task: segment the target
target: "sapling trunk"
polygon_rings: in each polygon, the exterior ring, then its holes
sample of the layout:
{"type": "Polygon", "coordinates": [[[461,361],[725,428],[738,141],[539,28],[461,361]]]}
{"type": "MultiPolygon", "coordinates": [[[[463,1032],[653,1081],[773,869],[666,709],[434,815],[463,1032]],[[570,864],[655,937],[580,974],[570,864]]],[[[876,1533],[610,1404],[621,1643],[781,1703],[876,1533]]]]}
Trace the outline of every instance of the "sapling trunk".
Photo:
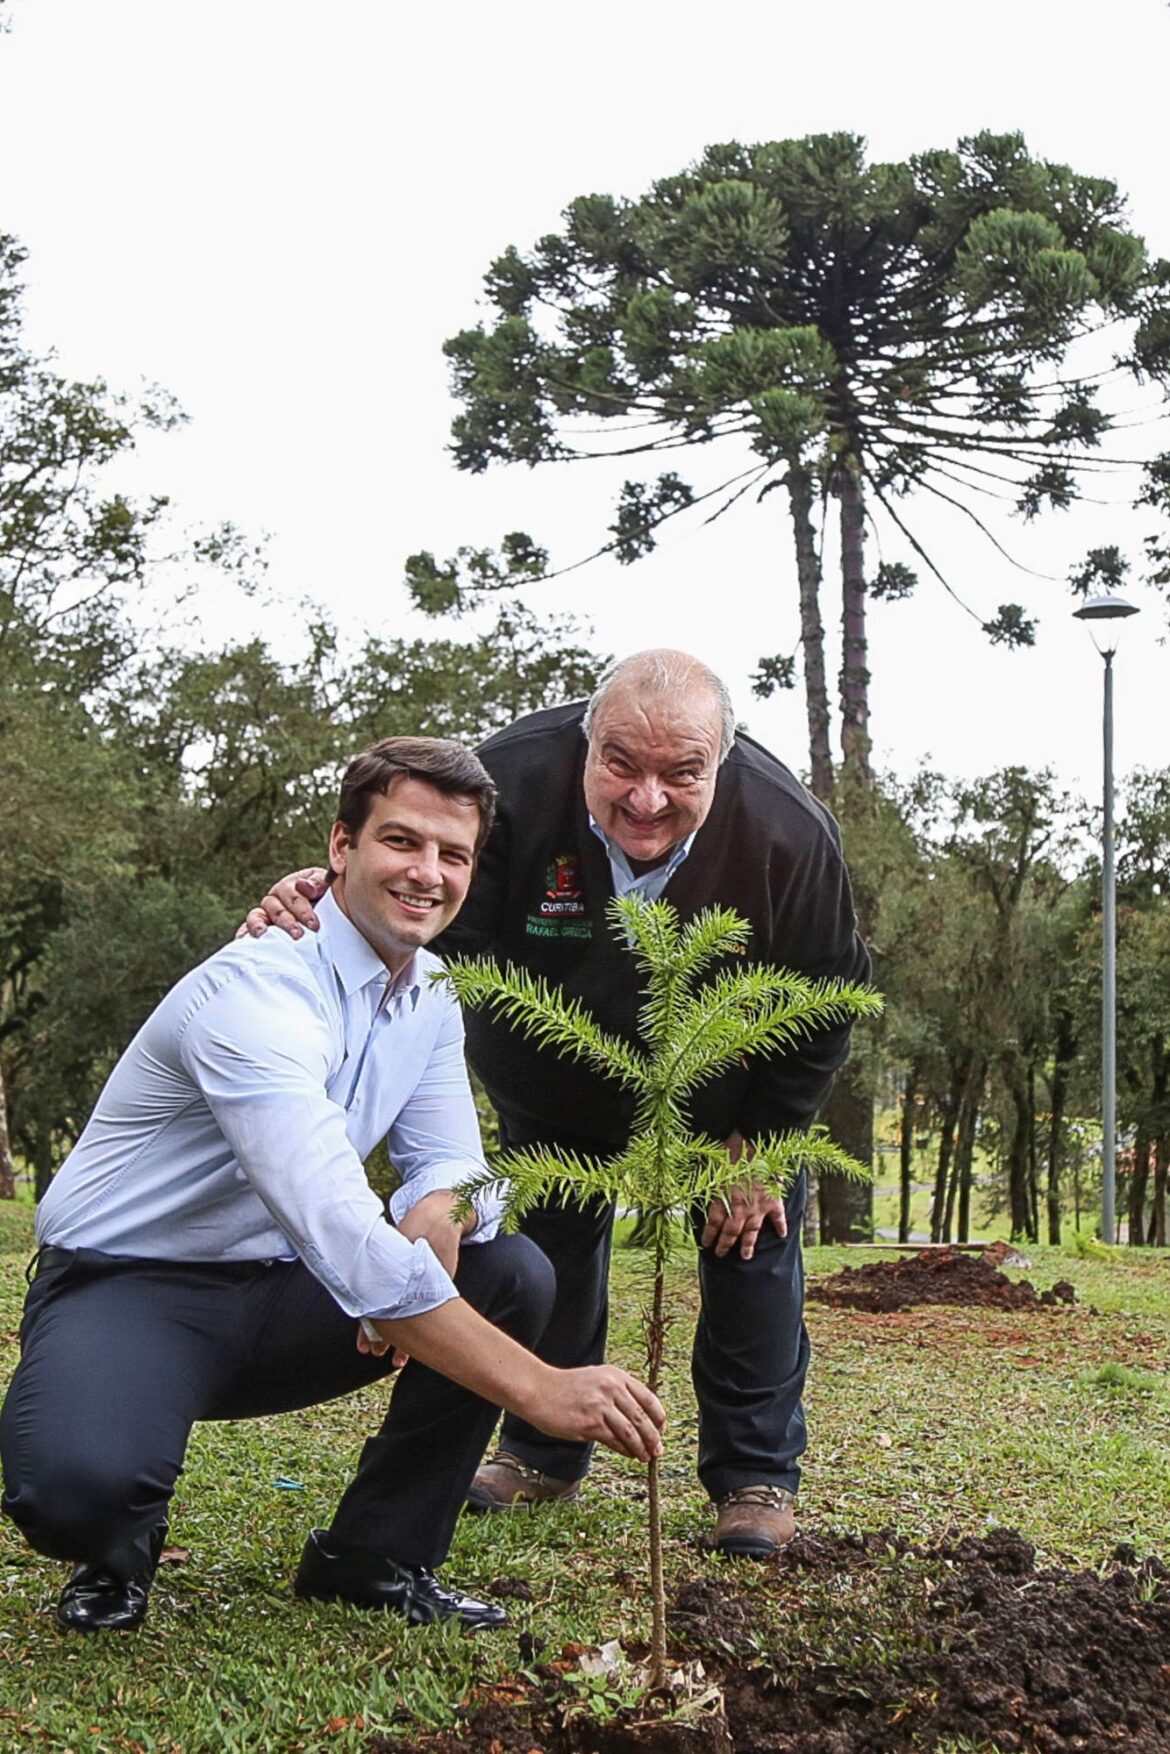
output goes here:
{"type": "MultiPolygon", "coordinates": [[[[653,1690],[667,1686],[666,1617],[660,1487],[660,1461],[653,1457],[648,1463],[648,1508],[652,1619],[650,1685],[653,1690]]],[[[666,1223],[660,1216],[655,1226],[654,1280],[651,1312],[647,1324],[647,1385],[657,1394],[660,1382],[665,1340],[664,1294],[667,1245],[666,1223]]]]}

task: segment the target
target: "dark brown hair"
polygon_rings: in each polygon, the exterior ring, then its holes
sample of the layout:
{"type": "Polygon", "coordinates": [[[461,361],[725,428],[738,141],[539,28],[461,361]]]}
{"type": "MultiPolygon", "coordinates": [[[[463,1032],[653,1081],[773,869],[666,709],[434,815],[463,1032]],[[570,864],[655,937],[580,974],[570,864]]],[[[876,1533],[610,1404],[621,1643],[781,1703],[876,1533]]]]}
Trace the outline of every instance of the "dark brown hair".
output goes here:
{"type": "Polygon", "coordinates": [[[343,774],[336,818],[345,828],[351,841],[355,841],[369,816],[374,796],[384,795],[396,778],[403,777],[423,781],[444,795],[469,799],[475,803],[481,821],[475,849],[479,852],[493,824],[497,793],[491,778],[477,757],[454,740],[409,736],[386,738],[354,757],[343,774]]]}

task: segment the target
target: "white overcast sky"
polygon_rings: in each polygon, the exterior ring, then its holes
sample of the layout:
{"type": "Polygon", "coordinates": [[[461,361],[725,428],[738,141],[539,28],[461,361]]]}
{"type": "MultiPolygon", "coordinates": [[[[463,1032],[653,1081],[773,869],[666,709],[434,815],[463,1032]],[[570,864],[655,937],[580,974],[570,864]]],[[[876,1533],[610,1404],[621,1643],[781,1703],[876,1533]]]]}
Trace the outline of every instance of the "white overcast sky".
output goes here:
{"type": "MultiPolygon", "coordinates": [[[[529,246],[581,192],[637,194],[714,143],[843,129],[865,134],[877,159],[945,145],[978,128],[1022,129],[1033,151],[1119,182],[1154,253],[1170,255],[1166,122],[1170,11],[1162,0],[837,0],[835,5],[742,0],[734,7],[663,6],[632,0],[401,4],[388,0],[199,0],[11,0],[11,32],[0,40],[0,226],[28,246],[26,311],[32,345],[56,348],[62,369],[130,389],[155,380],[178,396],[191,425],[145,448],[132,482],[166,492],[189,524],[231,520],[270,539],[270,583],[290,608],[309,595],[351,636],[423,631],[400,585],[404,555],[423,546],[443,555],[523,527],[567,563],[602,539],[618,477],[585,465],[460,476],[444,451],[452,409],[440,343],[480,314],[481,274],[505,245],[529,246]]],[[[1000,532],[1049,583],[1017,574],[963,521],[924,523],[954,585],[981,615],[1020,599],[1042,618],[1034,651],[998,653],[941,590],[925,581],[914,603],[872,608],[873,730],[878,761],[907,775],[923,760],[965,776],[1011,762],[1055,766],[1065,784],[1094,796],[1099,788],[1100,665],[1059,581],[1090,544],[1116,541],[1137,555],[1143,529],[1120,481],[1104,487],[1113,504],[1000,532]]],[[[761,707],[747,686],[759,654],[796,649],[797,620],[788,518],[779,493],[712,525],[669,532],[656,556],[629,569],[598,562],[529,600],[591,620],[597,647],[617,653],[663,642],[698,652],[725,673],[749,727],[798,768],[807,760],[802,696],[761,707]]],[[[1119,655],[1117,769],[1170,764],[1169,658],[1159,606],[1147,600],[1119,655]]],[[[277,612],[218,596],[203,617],[208,639],[264,632],[292,654],[296,637],[277,612]]],[[[1170,448],[1165,424],[1126,434],[1131,453],[1170,448]]],[[[888,541],[886,558],[913,558],[888,541]]]]}

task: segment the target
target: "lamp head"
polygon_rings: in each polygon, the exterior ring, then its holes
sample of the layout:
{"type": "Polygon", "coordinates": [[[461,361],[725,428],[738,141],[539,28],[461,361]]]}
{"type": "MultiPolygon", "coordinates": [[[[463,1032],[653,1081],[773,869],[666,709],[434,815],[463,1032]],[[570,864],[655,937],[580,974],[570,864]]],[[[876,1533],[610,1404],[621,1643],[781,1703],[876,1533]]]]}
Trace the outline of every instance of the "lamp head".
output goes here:
{"type": "Polygon", "coordinates": [[[1111,659],[1117,648],[1121,622],[1139,613],[1139,607],[1116,593],[1107,593],[1087,599],[1082,605],[1072,612],[1075,617],[1087,623],[1094,645],[1103,658],[1111,659]],[[1103,625],[1101,629],[1105,643],[1098,642],[1095,631],[1096,624],[1116,623],[1111,629],[1103,625]]]}
{"type": "Polygon", "coordinates": [[[1076,618],[1088,621],[1109,620],[1129,617],[1140,612],[1138,607],[1117,594],[1104,594],[1089,599],[1072,613],[1076,618]]]}

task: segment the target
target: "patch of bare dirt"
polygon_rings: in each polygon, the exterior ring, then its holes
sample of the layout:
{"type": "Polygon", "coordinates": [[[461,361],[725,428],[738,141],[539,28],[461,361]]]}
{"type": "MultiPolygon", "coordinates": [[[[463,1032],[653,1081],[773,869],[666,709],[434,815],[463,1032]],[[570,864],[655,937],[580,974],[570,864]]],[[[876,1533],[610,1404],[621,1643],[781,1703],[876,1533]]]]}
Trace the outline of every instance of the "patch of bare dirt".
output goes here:
{"type": "Polygon", "coordinates": [[[844,1268],[838,1274],[809,1281],[806,1293],[808,1300],[875,1313],[902,1311],[914,1306],[930,1304],[1017,1310],[1035,1310],[1076,1303],[1075,1290],[1066,1280],[1039,1294],[1029,1280],[1012,1280],[983,1255],[948,1249],[923,1250],[897,1259],[844,1268]]]}
{"type": "MultiPolygon", "coordinates": [[[[720,1747],[742,1754],[921,1754],[951,1740],[1014,1754],[1170,1754],[1170,1570],[1154,1558],[1137,1565],[1124,1548],[1106,1573],[1036,1567],[1032,1546],[1010,1530],[918,1550],[894,1534],[804,1536],[759,1571],[750,1589],[737,1571],[695,1579],[678,1589],[671,1608],[672,1658],[680,1663],[697,1657],[725,1690],[726,1728],[720,1747]],[[803,1629],[816,1602],[833,1617],[833,1649],[847,1660],[827,1661],[812,1640],[788,1638],[797,1604],[803,1629]]],[[[565,1712],[567,1662],[559,1660],[473,1697],[457,1729],[370,1744],[370,1754],[621,1754],[630,1749],[681,1754],[701,1745],[669,1723],[589,1722],[565,1712]]]]}

